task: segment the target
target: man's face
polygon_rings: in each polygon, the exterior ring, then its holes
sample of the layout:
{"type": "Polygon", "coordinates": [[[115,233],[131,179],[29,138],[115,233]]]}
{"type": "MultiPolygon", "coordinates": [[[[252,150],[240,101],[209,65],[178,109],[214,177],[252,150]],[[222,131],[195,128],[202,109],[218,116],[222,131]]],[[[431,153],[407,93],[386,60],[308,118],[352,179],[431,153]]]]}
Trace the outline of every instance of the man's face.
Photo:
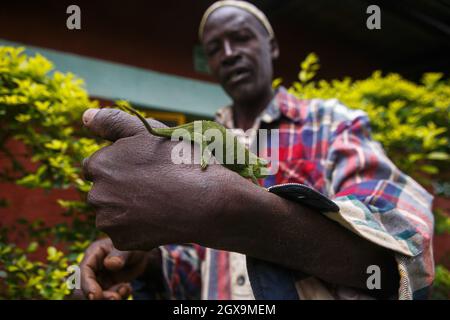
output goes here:
{"type": "Polygon", "coordinates": [[[271,89],[272,77],[272,60],[278,56],[278,49],[260,22],[251,14],[241,9],[232,7],[223,7],[211,13],[204,28],[202,41],[211,72],[221,84],[224,89],[236,103],[249,101],[271,89]]]}

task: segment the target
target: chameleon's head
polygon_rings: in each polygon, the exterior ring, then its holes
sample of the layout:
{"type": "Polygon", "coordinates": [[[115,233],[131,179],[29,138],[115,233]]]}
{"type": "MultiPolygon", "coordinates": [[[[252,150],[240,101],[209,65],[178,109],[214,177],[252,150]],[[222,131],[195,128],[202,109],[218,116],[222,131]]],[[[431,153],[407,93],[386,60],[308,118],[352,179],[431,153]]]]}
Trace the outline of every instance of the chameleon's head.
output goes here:
{"type": "Polygon", "coordinates": [[[263,158],[258,157],[257,159],[257,163],[259,167],[263,167],[267,168],[270,163],[269,161],[263,158]]]}

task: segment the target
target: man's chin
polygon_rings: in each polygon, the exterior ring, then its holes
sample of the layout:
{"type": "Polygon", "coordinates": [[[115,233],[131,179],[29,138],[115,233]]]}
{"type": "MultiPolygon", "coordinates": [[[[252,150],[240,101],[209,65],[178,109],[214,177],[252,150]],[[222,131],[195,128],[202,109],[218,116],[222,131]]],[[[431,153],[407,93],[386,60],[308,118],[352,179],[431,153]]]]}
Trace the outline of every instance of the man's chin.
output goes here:
{"type": "Polygon", "coordinates": [[[247,83],[242,83],[229,88],[228,87],[226,91],[233,101],[247,101],[252,100],[255,94],[255,89],[253,83],[249,82],[245,82],[247,83]]]}

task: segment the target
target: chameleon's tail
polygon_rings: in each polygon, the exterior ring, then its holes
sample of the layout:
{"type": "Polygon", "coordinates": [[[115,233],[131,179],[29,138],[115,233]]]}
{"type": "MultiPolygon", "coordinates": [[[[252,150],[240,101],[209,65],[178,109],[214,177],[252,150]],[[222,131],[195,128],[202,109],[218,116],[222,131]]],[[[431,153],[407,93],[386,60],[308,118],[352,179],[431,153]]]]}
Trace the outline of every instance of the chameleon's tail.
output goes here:
{"type": "Polygon", "coordinates": [[[137,116],[141,121],[150,134],[157,136],[164,137],[170,137],[174,130],[179,128],[192,129],[193,125],[192,123],[182,125],[177,127],[171,128],[168,127],[164,128],[155,128],[151,127],[146,119],[137,111],[131,107],[126,105],[120,105],[119,107],[137,116]]]}
{"type": "Polygon", "coordinates": [[[124,110],[129,112],[137,116],[144,125],[145,127],[149,132],[150,133],[154,135],[158,135],[156,131],[151,127],[147,121],[139,112],[132,108],[126,105],[120,105],[119,107],[124,110]]]}

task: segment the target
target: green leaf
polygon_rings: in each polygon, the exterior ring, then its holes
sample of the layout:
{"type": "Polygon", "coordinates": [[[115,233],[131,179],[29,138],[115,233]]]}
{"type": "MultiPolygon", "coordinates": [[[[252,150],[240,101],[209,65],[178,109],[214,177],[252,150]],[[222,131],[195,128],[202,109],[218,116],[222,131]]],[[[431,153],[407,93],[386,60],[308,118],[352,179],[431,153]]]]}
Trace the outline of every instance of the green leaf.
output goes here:
{"type": "Polygon", "coordinates": [[[420,169],[424,172],[430,174],[436,174],[440,171],[439,170],[436,166],[430,165],[424,165],[420,166],[420,169]]]}
{"type": "Polygon", "coordinates": [[[427,158],[431,160],[444,160],[442,161],[448,160],[450,159],[450,155],[444,152],[440,152],[436,151],[437,152],[432,152],[427,155],[427,158]]]}
{"type": "Polygon", "coordinates": [[[47,250],[48,256],[49,258],[53,258],[57,253],[57,251],[55,247],[48,247],[47,250]]]}
{"type": "Polygon", "coordinates": [[[445,233],[450,234],[450,217],[448,216],[440,210],[436,210],[434,213],[435,217],[435,229],[437,234],[443,234],[445,233]]]}
{"type": "Polygon", "coordinates": [[[35,241],[33,242],[31,242],[27,248],[26,251],[30,253],[32,253],[36,251],[38,247],[38,243],[35,241]]]}
{"type": "Polygon", "coordinates": [[[282,78],[277,78],[273,80],[272,83],[272,88],[276,89],[277,88],[282,84],[283,80],[282,78]]]}

